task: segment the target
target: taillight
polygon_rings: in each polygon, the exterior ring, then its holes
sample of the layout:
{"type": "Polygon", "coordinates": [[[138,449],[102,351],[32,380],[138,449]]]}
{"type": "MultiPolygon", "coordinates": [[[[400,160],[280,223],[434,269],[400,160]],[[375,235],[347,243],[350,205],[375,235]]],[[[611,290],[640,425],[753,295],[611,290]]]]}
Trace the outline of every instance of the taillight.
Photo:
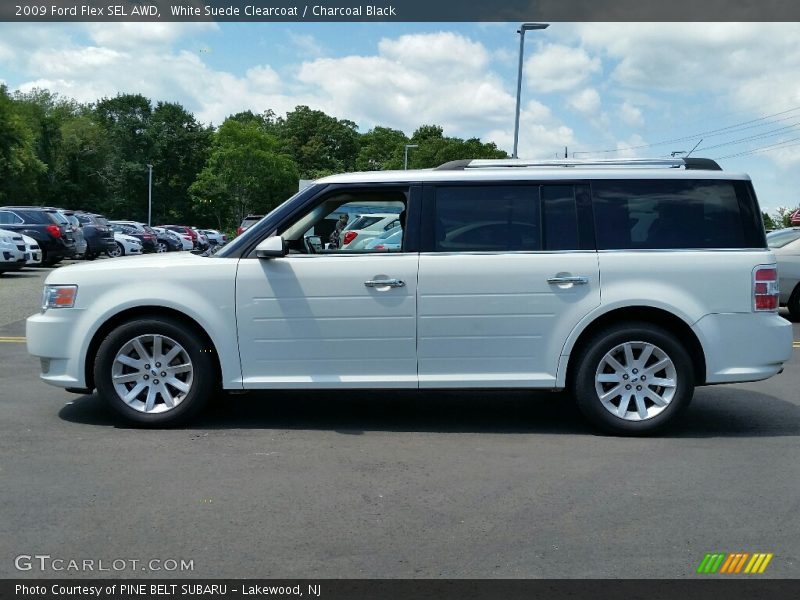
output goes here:
{"type": "Polygon", "coordinates": [[[227,241],[227,237],[226,235],[222,235],[222,239],[223,243],[225,241],[227,241]]]}
{"type": "Polygon", "coordinates": [[[47,231],[52,237],[56,238],[60,238],[62,234],[60,228],[56,225],[53,224],[45,226],[47,231]]]}
{"type": "Polygon", "coordinates": [[[149,240],[153,240],[154,238],[155,237],[151,234],[144,234],[143,237],[143,239],[149,240]]]}
{"type": "Polygon", "coordinates": [[[347,231],[344,236],[343,240],[343,244],[348,244],[352,242],[358,235],[359,234],[355,231],[347,231]]]}
{"type": "Polygon", "coordinates": [[[379,244],[375,246],[374,245],[374,249],[385,249],[385,246],[383,244],[379,244]]]}
{"type": "Polygon", "coordinates": [[[777,311],[779,306],[779,289],[777,268],[773,267],[758,267],[754,270],[753,279],[753,287],[754,311],[777,311]]]}
{"type": "Polygon", "coordinates": [[[241,226],[237,228],[237,236],[242,234],[244,230],[241,226]]]}

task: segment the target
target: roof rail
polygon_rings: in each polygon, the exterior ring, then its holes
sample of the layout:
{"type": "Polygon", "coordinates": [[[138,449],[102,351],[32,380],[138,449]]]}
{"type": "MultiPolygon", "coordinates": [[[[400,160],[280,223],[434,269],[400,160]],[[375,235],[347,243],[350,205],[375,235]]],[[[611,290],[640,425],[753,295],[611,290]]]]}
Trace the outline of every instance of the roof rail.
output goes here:
{"type": "Polygon", "coordinates": [[[572,167],[570,168],[592,167],[596,168],[609,167],[656,167],[679,168],[698,170],[723,170],[714,160],[705,158],[653,158],[599,159],[572,159],[538,160],[516,159],[481,159],[471,160],[467,159],[451,161],[441,165],[435,170],[459,170],[489,168],[572,167]]]}

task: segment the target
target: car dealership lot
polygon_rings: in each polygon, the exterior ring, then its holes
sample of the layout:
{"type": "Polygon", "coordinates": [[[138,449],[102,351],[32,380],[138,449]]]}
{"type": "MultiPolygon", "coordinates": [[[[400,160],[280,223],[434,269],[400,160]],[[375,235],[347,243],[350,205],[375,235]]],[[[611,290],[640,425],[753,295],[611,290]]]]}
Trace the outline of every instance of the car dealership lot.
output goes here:
{"type": "MultiPolygon", "coordinates": [[[[24,317],[37,309],[46,268],[0,276],[0,341],[0,441],[0,576],[98,576],[97,572],[16,571],[14,556],[44,554],[67,559],[193,559],[194,570],[180,576],[213,577],[691,577],[706,552],[774,552],[765,576],[797,577],[800,546],[797,493],[800,465],[800,349],[796,349],[783,374],[761,383],[700,388],[682,424],[662,437],[643,439],[604,437],[588,427],[566,396],[523,392],[338,392],[322,399],[299,392],[222,395],[200,419],[179,430],[151,431],[130,429],[95,397],[74,395],[38,382],[38,363],[24,352],[24,317]]],[[[99,574],[158,577],[165,573],[125,571],[99,574]]],[[[800,341],[800,324],[794,324],[795,339],[800,341]]]]}

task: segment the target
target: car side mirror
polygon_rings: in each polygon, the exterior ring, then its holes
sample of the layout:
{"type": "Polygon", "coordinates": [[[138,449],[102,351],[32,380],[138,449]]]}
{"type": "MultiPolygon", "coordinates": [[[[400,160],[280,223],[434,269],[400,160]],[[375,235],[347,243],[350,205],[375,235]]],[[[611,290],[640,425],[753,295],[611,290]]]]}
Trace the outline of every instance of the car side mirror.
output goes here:
{"type": "Polygon", "coordinates": [[[287,255],[287,249],[282,237],[276,235],[263,240],[256,248],[256,256],[260,259],[265,259],[282,257],[287,255]]]}

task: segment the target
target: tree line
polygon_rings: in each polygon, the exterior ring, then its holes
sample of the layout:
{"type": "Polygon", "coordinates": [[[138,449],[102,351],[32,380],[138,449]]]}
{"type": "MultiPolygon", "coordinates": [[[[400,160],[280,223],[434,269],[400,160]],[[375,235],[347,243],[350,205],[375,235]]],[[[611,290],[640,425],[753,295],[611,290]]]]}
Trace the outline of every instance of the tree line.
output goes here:
{"type": "Polygon", "coordinates": [[[117,219],[147,220],[148,164],[153,168],[153,223],[179,222],[224,229],[234,228],[246,213],[266,213],[297,191],[298,181],[346,171],[402,169],[406,144],[418,145],[409,154],[409,168],[429,168],[454,159],[508,157],[494,143],[445,136],[441,125],[421,125],[410,137],[400,130],[378,126],[362,134],[354,121],[340,119],[302,105],[282,116],[269,109],[259,113],[248,111],[228,116],[219,127],[202,123],[178,102],[154,102],[140,94],[122,94],[85,104],[42,89],[12,92],[0,84],[0,205],[44,205],[98,212],[117,219]]]}

